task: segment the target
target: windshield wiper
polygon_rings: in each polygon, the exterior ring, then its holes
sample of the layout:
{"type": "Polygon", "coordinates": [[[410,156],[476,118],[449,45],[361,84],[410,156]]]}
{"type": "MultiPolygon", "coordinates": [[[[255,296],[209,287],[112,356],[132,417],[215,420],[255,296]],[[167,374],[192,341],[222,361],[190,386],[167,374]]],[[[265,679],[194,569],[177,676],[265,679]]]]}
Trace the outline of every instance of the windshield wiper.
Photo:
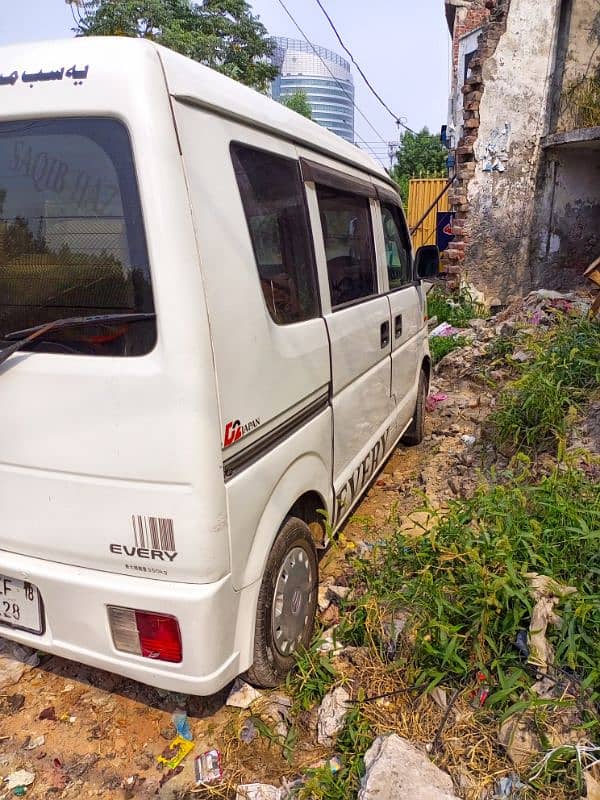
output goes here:
{"type": "Polygon", "coordinates": [[[48,323],[42,324],[26,329],[11,332],[4,335],[2,339],[6,341],[16,340],[12,344],[0,351],[0,365],[4,362],[13,354],[25,346],[41,338],[49,332],[62,329],[97,324],[116,322],[125,322],[129,323],[147,320],[155,318],[155,312],[149,313],[118,313],[59,319],[48,323]]]}

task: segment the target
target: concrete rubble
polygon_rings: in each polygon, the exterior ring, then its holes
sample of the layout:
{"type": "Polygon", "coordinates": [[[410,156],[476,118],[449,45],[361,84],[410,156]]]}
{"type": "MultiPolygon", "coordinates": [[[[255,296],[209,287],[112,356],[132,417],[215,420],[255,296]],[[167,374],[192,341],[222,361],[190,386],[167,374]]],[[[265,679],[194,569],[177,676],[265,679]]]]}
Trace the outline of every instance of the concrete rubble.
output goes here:
{"type": "Polygon", "coordinates": [[[329,692],[323,699],[318,713],[317,734],[318,743],[324,746],[332,746],[338,733],[342,729],[347,712],[348,714],[350,696],[347,690],[342,687],[337,687],[329,692]]]}
{"type": "Polygon", "coordinates": [[[402,737],[393,735],[377,737],[365,755],[365,765],[366,771],[357,800],[425,800],[459,800],[454,793],[452,781],[449,775],[438,768],[429,760],[428,756],[402,737]]]}

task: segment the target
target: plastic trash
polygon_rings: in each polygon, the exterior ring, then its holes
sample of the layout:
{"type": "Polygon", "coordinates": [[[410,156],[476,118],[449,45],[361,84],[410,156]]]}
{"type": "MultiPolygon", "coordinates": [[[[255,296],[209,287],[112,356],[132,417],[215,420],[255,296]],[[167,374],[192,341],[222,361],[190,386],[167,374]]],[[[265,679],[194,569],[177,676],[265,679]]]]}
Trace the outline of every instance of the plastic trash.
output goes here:
{"type": "Polygon", "coordinates": [[[429,412],[433,411],[440,404],[448,400],[448,395],[441,392],[429,395],[426,401],[426,410],[429,412]]]}
{"type": "Polygon", "coordinates": [[[194,764],[195,769],[196,785],[209,784],[214,783],[221,780],[223,775],[221,753],[216,749],[212,749],[196,757],[194,764]]]}
{"type": "Polygon", "coordinates": [[[178,735],[189,741],[193,740],[193,735],[190,728],[186,711],[181,709],[177,709],[172,716],[173,723],[178,735]]]}
{"type": "Polygon", "coordinates": [[[475,444],[476,440],[476,436],[475,436],[471,434],[463,434],[460,438],[463,443],[468,446],[472,446],[475,444]]]}
{"type": "Polygon", "coordinates": [[[430,338],[441,337],[445,338],[453,336],[460,332],[459,330],[451,325],[447,322],[443,322],[434,329],[430,331],[429,336],[430,338]]]}
{"type": "Polygon", "coordinates": [[[30,739],[24,747],[25,750],[32,750],[43,745],[45,742],[45,738],[43,734],[32,739],[30,739]]]}
{"type": "Polygon", "coordinates": [[[164,765],[167,769],[171,770],[175,769],[194,748],[194,743],[178,735],[171,742],[163,753],[157,759],[159,765],[164,765]],[[169,759],[167,756],[171,751],[176,751],[169,759]]]}
{"type": "Polygon", "coordinates": [[[250,718],[244,722],[244,723],[240,732],[240,740],[246,744],[250,744],[254,740],[258,734],[258,730],[250,718]]]}
{"type": "Polygon", "coordinates": [[[35,779],[35,774],[26,770],[19,770],[10,774],[7,779],[7,789],[11,791],[19,787],[26,787],[31,785],[35,779]]]}

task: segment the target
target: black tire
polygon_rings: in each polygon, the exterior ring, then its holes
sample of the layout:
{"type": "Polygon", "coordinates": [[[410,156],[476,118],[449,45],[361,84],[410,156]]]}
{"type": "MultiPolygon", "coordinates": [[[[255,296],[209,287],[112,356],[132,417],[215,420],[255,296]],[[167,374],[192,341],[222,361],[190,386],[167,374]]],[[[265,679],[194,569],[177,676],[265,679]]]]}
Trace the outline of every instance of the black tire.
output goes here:
{"type": "MultiPolygon", "coordinates": [[[[301,520],[291,516],[283,524],[273,546],[268,559],[259,594],[256,617],[254,644],[254,662],[244,677],[251,683],[262,688],[270,688],[278,686],[295,664],[295,653],[302,648],[308,648],[312,639],[317,605],[318,587],[318,563],[314,542],[309,527],[301,520]],[[301,551],[306,555],[299,555],[304,568],[309,574],[303,584],[306,589],[299,590],[305,600],[298,611],[300,615],[304,607],[304,620],[288,617],[302,628],[299,641],[294,643],[293,649],[283,652],[275,639],[282,632],[274,623],[274,600],[278,579],[288,557],[292,558],[301,551]]],[[[289,611],[293,616],[296,612],[290,607],[289,611]]]]}
{"type": "Polygon", "coordinates": [[[418,391],[415,410],[412,422],[401,439],[402,443],[408,446],[414,446],[419,444],[423,441],[424,435],[424,426],[428,388],[428,383],[427,376],[424,370],[421,370],[419,381],[418,391]]]}

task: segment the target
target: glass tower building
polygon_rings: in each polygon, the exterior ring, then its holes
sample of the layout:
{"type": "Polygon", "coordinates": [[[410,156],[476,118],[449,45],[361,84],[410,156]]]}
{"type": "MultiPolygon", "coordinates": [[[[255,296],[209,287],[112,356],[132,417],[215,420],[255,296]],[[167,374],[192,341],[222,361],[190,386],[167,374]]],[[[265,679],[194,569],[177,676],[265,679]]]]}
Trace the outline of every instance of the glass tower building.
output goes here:
{"type": "Polygon", "coordinates": [[[354,143],[354,86],[349,62],[330,50],[306,42],[285,37],[273,37],[276,45],[272,60],[279,69],[281,74],[272,82],[272,97],[276,100],[280,100],[302,90],[306,95],[312,111],[313,120],[350,142],[354,143]]]}

